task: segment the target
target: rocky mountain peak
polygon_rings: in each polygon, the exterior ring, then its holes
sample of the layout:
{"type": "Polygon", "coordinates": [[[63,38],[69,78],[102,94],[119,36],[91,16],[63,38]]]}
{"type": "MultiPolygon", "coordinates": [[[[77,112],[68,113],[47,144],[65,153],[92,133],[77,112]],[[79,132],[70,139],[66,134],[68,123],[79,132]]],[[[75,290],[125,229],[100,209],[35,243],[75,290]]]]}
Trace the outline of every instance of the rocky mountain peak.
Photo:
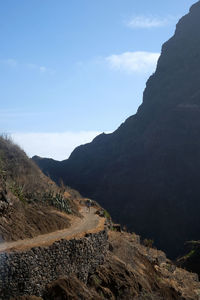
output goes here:
{"type": "Polygon", "coordinates": [[[199,199],[200,191],[199,179],[200,161],[200,38],[199,30],[200,26],[200,1],[191,7],[189,13],[178,22],[174,36],[163,45],[156,71],[147,82],[142,104],[135,115],[128,118],[114,133],[107,135],[102,135],[91,143],[75,149],[69,159],[59,163],[40,160],[38,164],[45,173],[51,172],[52,178],[58,182],[62,178],[65,183],[77,189],[86,196],[95,199],[110,211],[115,220],[128,226],[129,230],[133,230],[146,237],[154,239],[157,246],[165,251],[172,257],[179,255],[185,241],[199,238],[200,227],[199,218],[200,203],[199,199]]]}

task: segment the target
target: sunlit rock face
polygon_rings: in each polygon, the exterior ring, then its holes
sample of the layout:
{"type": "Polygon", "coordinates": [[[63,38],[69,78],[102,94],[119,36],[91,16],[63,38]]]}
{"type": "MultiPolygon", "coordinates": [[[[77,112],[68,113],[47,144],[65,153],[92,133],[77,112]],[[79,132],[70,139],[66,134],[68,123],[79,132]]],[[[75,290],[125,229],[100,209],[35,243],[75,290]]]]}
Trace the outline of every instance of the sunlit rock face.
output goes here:
{"type": "Polygon", "coordinates": [[[103,134],[94,139],[92,143],[76,148],[69,159],[59,163],[40,159],[36,160],[40,167],[54,179],[58,182],[62,178],[66,184],[78,189],[81,193],[98,201],[107,208],[115,220],[128,226],[129,230],[135,231],[145,237],[154,239],[156,245],[164,250],[172,257],[179,255],[183,244],[186,240],[199,239],[200,225],[199,219],[200,203],[200,31],[200,2],[197,2],[190,10],[189,14],[183,17],[178,23],[175,34],[170,40],[163,45],[162,51],[155,74],[151,76],[147,83],[142,104],[139,108],[137,114],[129,118],[112,134],[103,134]]]}

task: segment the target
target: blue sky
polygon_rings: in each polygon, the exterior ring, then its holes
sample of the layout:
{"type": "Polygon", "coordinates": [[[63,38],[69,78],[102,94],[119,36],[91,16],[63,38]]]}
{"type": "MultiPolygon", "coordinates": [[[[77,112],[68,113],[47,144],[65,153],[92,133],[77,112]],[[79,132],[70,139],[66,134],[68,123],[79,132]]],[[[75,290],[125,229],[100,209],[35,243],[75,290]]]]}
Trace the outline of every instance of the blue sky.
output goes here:
{"type": "Polygon", "coordinates": [[[10,133],[19,144],[31,155],[35,154],[60,159],[67,158],[75,146],[89,141],[100,132],[110,132],[114,130],[129,116],[135,113],[142,100],[142,95],[146,81],[155,68],[161,49],[161,45],[174,33],[175,25],[180,17],[188,12],[190,6],[197,1],[189,0],[170,0],[166,1],[150,0],[46,0],[7,0],[0,3],[0,95],[1,99],[0,114],[0,131],[10,133]]]}

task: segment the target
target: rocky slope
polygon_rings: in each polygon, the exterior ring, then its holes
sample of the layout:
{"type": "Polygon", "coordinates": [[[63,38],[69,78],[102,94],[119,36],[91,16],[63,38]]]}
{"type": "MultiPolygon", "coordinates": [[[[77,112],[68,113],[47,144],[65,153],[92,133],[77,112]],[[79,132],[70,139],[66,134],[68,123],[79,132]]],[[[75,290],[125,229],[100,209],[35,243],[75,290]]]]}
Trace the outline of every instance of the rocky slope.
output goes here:
{"type": "Polygon", "coordinates": [[[129,229],[137,232],[143,236],[154,239],[157,246],[166,251],[172,257],[179,255],[185,240],[199,239],[200,226],[199,219],[200,203],[199,199],[200,191],[199,177],[200,163],[200,38],[199,30],[200,24],[200,1],[190,8],[190,12],[179,21],[174,36],[163,45],[161,54],[156,71],[150,78],[147,83],[142,104],[135,115],[130,117],[112,134],[102,134],[94,139],[92,143],[76,148],[69,159],[61,162],[35,157],[33,159],[45,173],[50,175],[56,182],[63,180],[65,184],[77,189],[83,194],[98,201],[103,206],[108,209],[116,221],[128,225],[129,229]]]}
{"type": "Polygon", "coordinates": [[[62,277],[46,286],[46,291],[42,298],[28,297],[16,297],[15,300],[29,300],[33,299],[48,300],[62,300],[66,299],[71,300],[99,300],[108,299],[112,300],[116,299],[121,300],[133,299],[138,300],[187,300],[197,299],[200,294],[200,284],[197,275],[178,268],[169,260],[168,260],[163,252],[155,249],[145,247],[141,244],[137,235],[124,232],[119,232],[109,231],[109,250],[106,256],[104,263],[98,267],[93,273],[89,275],[87,282],[85,283],[73,275],[62,277]]]}
{"type": "MultiPolygon", "coordinates": [[[[38,167],[30,160],[22,150],[9,139],[0,136],[0,242],[11,241],[37,236],[37,235],[50,232],[68,227],[70,224],[67,214],[78,214],[76,206],[73,200],[76,198],[76,193],[72,190],[64,188],[60,188],[42,173],[38,167]],[[62,215],[60,211],[66,212],[62,215]]],[[[77,197],[80,196],[77,192],[77,197]]]]}

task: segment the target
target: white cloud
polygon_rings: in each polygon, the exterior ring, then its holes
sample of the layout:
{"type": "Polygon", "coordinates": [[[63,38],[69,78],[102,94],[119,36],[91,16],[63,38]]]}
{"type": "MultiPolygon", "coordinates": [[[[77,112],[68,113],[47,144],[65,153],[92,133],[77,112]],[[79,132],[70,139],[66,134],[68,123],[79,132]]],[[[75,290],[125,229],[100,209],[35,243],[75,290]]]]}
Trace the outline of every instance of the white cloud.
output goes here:
{"type": "Polygon", "coordinates": [[[111,69],[115,70],[124,71],[130,73],[150,73],[154,72],[160,53],[155,53],[149,52],[140,51],[136,52],[126,52],[118,55],[114,54],[106,58],[106,60],[111,68],[111,69]]]}
{"type": "Polygon", "coordinates": [[[131,28],[147,28],[158,27],[162,27],[166,25],[167,24],[167,20],[165,19],[159,19],[151,17],[140,16],[136,16],[128,22],[127,21],[127,26],[131,28]]]}
{"type": "Polygon", "coordinates": [[[63,160],[69,157],[72,151],[78,146],[92,141],[94,137],[101,133],[100,132],[94,131],[81,131],[79,132],[74,132],[52,133],[15,133],[11,134],[12,139],[25,150],[26,153],[31,157],[35,155],[52,158],[59,160],[63,160]]]}
{"type": "Polygon", "coordinates": [[[145,29],[151,28],[162,27],[170,25],[172,23],[173,23],[178,20],[178,17],[172,16],[168,16],[164,18],[160,18],[151,16],[146,16],[140,15],[134,17],[127,22],[125,22],[126,26],[134,29],[137,28],[147,28],[145,29]]]}

